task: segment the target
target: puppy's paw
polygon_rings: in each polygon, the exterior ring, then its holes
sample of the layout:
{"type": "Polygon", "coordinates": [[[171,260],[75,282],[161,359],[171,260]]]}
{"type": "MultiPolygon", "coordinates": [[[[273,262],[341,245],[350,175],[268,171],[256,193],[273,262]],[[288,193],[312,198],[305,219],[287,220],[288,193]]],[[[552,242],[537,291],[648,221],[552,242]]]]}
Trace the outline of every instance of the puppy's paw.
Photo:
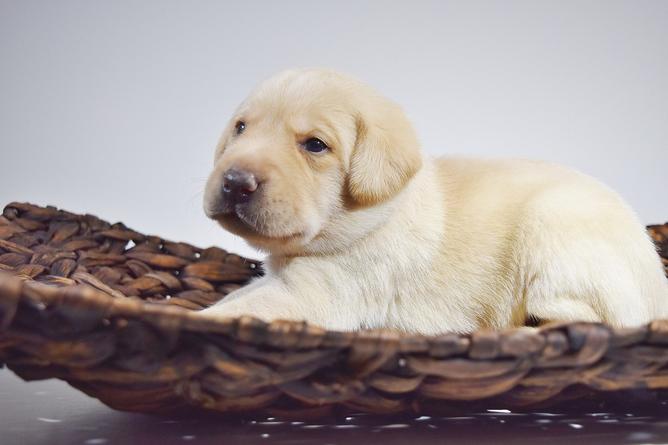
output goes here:
{"type": "Polygon", "coordinates": [[[200,311],[201,314],[218,318],[237,318],[243,316],[248,316],[261,319],[265,321],[269,321],[273,318],[263,308],[248,304],[244,299],[240,299],[227,302],[224,300],[219,303],[200,311]]]}

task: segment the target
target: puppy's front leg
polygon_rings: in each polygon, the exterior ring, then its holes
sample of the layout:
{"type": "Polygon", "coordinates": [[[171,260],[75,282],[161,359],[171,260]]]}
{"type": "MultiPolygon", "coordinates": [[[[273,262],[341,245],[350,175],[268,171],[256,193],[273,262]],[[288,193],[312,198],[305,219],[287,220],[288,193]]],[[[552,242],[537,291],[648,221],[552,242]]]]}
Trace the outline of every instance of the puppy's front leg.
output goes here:
{"type": "Polygon", "coordinates": [[[302,295],[284,285],[281,281],[265,277],[254,282],[230,294],[220,302],[202,311],[203,314],[225,317],[253,316],[268,322],[277,319],[301,321],[328,328],[347,329],[354,329],[354,326],[333,326],[332,323],[342,319],[337,314],[336,308],[331,305],[327,298],[314,295],[302,295]]]}
{"type": "Polygon", "coordinates": [[[306,319],[306,314],[301,314],[294,300],[278,283],[268,282],[262,279],[231,293],[218,303],[202,311],[205,314],[223,317],[235,317],[246,315],[269,321],[273,319],[286,319],[297,320],[306,319]]]}

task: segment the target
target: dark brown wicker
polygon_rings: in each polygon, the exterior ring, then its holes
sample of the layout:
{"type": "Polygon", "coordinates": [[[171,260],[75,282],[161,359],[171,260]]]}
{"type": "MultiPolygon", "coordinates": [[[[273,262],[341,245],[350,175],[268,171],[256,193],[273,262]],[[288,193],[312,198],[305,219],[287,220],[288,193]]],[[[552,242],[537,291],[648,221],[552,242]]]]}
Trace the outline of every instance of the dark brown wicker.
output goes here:
{"type": "MultiPolygon", "coordinates": [[[[340,333],[292,322],[265,323],[249,318],[211,322],[193,311],[208,306],[261,272],[260,264],[215,248],[203,249],[138,233],[119,223],[112,225],[90,215],[77,215],[49,207],[9,203],[0,219],[0,361],[26,380],[57,377],[116,409],[146,412],[163,412],[197,407],[222,412],[255,412],[299,416],[341,409],[383,414],[407,411],[432,412],[472,403],[516,407],[609,391],[642,388],[656,390],[668,388],[668,321],[657,321],[638,329],[611,329],[601,324],[573,323],[543,327],[537,332],[513,330],[503,332],[481,331],[470,335],[414,336],[385,331],[340,333]]],[[[649,227],[665,259],[668,255],[668,225],[649,227]]]]}

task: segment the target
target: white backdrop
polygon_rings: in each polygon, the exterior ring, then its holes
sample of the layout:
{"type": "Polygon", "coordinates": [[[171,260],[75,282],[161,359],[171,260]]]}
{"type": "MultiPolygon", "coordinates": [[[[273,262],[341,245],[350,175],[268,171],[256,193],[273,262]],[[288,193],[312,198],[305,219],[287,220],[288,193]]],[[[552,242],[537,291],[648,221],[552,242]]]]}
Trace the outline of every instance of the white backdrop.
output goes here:
{"type": "Polygon", "coordinates": [[[201,193],[212,159],[213,146],[231,111],[256,83],[280,69],[297,66],[325,66],[356,75],[402,104],[415,124],[428,153],[540,158],[563,163],[598,177],[622,193],[647,222],[663,222],[668,216],[668,1],[485,1],[376,1],[52,1],[0,0],[0,206],[12,200],[56,205],[73,211],[94,213],[113,221],[122,220],[135,229],[205,246],[215,244],[253,256],[255,252],[205,218],[201,210],[201,193]]]}

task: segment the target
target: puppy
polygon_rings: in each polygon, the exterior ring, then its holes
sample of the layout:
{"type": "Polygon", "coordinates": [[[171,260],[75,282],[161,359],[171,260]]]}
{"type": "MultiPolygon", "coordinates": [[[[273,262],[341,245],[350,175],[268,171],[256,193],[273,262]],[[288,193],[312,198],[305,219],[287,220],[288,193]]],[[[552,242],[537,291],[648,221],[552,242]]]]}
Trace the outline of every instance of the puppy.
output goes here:
{"type": "Polygon", "coordinates": [[[415,132],[400,108],[358,81],[330,71],[309,69],[285,71],[261,84],[238,109],[222,135],[216,151],[214,168],[205,187],[204,206],[206,214],[253,246],[269,253],[266,274],[204,312],[223,317],[250,315],[266,320],[281,319],[302,320],[334,330],[385,328],[425,334],[523,326],[529,320],[542,322],[582,320],[604,322],[617,327],[638,325],[668,315],[668,284],[659,258],[641,222],[618,195],[590,177],[553,164],[521,160],[488,160],[457,158],[427,159],[421,154],[415,132]]]}

